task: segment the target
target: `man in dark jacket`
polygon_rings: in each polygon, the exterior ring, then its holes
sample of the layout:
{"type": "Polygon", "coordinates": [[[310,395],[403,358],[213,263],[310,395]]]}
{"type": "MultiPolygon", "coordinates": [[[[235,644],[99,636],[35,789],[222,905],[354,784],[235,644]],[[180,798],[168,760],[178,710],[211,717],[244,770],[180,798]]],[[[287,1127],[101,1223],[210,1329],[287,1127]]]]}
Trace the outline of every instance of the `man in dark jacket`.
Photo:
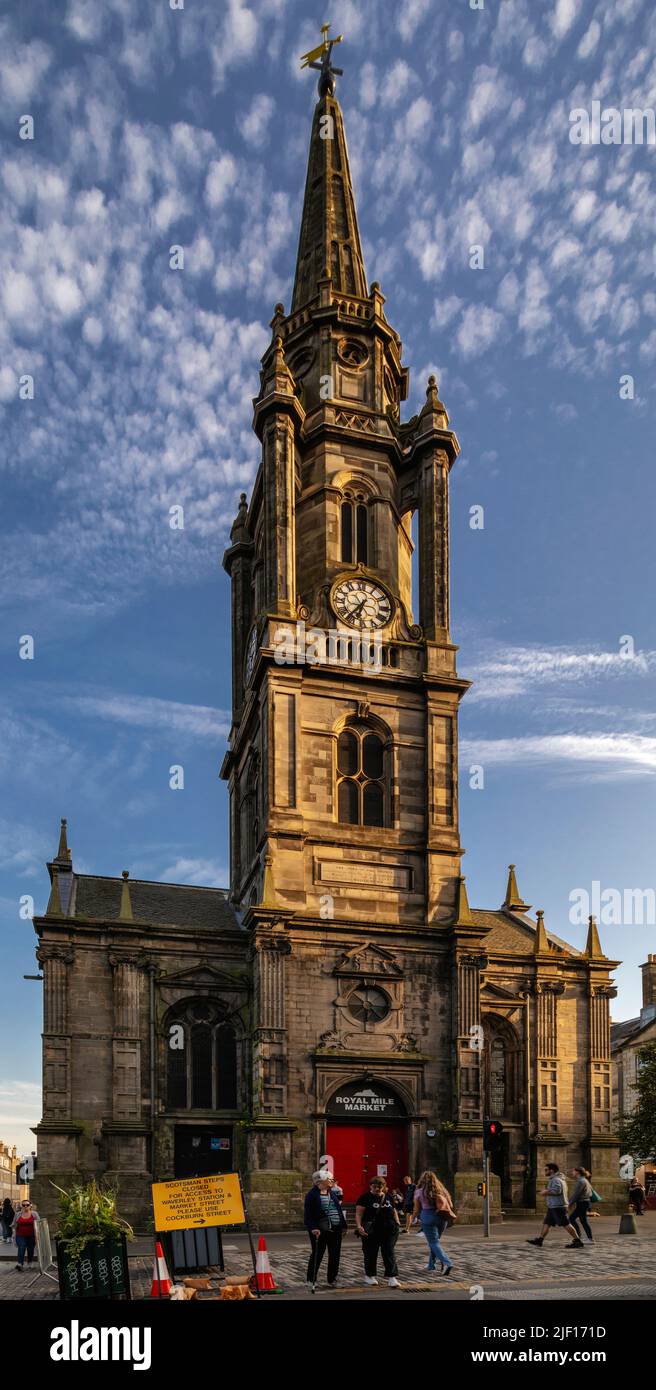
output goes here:
{"type": "Polygon", "coordinates": [[[335,1285],[339,1271],[342,1233],[347,1226],[340,1199],[334,1189],[335,1181],[332,1173],[322,1169],[313,1175],[313,1186],[305,1196],[304,1209],[304,1223],[310,1237],[311,1251],[307,1272],[307,1283],[316,1284],[318,1272],[325,1250],[328,1249],[328,1260],[327,1281],[330,1288],[335,1285]]]}

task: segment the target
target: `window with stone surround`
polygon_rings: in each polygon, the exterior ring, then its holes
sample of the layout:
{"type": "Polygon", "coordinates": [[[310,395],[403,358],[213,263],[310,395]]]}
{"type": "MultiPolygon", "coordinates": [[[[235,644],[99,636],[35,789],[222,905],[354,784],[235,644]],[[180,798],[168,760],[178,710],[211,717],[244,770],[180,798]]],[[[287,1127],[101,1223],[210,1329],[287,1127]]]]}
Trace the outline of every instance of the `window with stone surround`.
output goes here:
{"type": "Polygon", "coordinates": [[[379,732],[366,722],[354,722],[342,730],[337,740],[337,809],[339,822],[344,824],[382,827],[387,823],[389,798],[388,752],[385,741],[379,732]]]}
{"type": "Polygon", "coordinates": [[[204,999],[187,1002],[170,1013],[164,1032],[167,1048],[167,1107],[172,1110],[234,1109],[237,1105],[237,1064],[235,1031],[215,1001],[204,999]]]}

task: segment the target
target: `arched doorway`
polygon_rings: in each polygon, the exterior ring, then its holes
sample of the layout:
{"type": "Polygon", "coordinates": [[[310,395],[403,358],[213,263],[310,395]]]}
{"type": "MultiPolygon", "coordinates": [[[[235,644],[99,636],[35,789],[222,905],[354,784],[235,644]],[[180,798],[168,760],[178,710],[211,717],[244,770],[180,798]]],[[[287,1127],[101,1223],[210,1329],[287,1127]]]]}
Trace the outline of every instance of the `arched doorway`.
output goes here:
{"type": "Polygon", "coordinates": [[[389,1188],[401,1187],[408,1162],[407,1111],[398,1093],[385,1083],[369,1078],[360,1078],[337,1088],[327,1102],[326,1111],[327,1122],[325,1151],[333,1165],[336,1178],[343,1189],[345,1202],[353,1204],[375,1176],[384,1176],[389,1188]]]}

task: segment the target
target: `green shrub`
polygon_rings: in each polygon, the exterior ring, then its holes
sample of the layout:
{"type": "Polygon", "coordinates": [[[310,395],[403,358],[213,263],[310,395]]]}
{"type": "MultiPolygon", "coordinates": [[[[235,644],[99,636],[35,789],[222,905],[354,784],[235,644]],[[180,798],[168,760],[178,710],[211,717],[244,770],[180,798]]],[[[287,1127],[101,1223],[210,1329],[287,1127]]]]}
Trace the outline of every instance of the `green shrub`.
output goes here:
{"type": "Polygon", "coordinates": [[[76,1184],[68,1192],[52,1184],[60,1194],[59,1239],[65,1243],[71,1258],[78,1259],[88,1241],[120,1238],[123,1232],[128,1240],[135,1238],[130,1224],[119,1216],[116,1209],[116,1192],[110,1187],[102,1188],[94,1181],[87,1184],[76,1184]]]}

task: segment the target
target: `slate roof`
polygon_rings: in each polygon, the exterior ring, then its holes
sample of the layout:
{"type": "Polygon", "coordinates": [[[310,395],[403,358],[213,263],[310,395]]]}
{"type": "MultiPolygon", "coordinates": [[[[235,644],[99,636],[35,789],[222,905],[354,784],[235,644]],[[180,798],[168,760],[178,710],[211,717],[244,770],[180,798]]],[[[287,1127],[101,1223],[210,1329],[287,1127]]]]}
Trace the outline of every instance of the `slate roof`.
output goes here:
{"type": "MultiPolygon", "coordinates": [[[[227,889],[191,886],[129,879],[129,892],[134,921],[156,925],[172,925],[184,928],[210,930],[240,930],[240,920],[229,901],[227,889]]],[[[123,880],[119,878],[75,874],[76,888],[74,899],[75,917],[96,920],[119,921],[123,880]]]]}
{"type": "MultiPolygon", "coordinates": [[[[488,928],[489,932],[484,941],[484,948],[491,953],[501,953],[531,954],[534,948],[536,929],[536,923],[525,914],[503,910],[484,910],[472,908],[471,915],[476,925],[488,928]]],[[[560,955],[561,951],[570,956],[581,957],[582,953],[547,929],[547,937],[550,943],[560,950],[553,955],[560,955]]]]}
{"type": "Polygon", "coordinates": [[[654,1026],[656,1021],[655,1017],[646,1018],[641,1015],[635,1018],[617,1023],[611,1023],[611,1051],[615,1052],[629,1041],[637,1041],[641,1034],[654,1026]]]}

